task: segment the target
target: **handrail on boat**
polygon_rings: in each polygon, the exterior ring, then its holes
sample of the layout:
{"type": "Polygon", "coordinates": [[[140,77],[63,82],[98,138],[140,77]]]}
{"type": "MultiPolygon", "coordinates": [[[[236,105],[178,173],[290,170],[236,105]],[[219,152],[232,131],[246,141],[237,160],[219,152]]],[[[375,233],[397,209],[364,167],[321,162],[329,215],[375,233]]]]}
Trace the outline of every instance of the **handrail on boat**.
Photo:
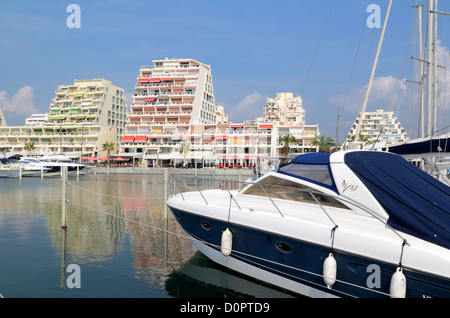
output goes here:
{"type": "Polygon", "coordinates": [[[232,194],[229,190],[227,186],[226,187],[225,183],[218,180],[216,180],[220,183],[221,183],[229,194],[230,195],[230,199],[231,197],[237,206],[238,206],[239,210],[241,210],[241,208],[232,194]]]}
{"type": "MultiPolygon", "coordinates": [[[[199,189],[197,187],[197,192],[198,190],[200,194],[204,200],[207,205],[208,205],[208,202],[207,201],[199,189]]],[[[179,176],[178,178],[183,184],[184,185],[189,189],[192,191],[192,189],[188,186],[186,184],[179,176]]]]}
{"type": "MultiPolygon", "coordinates": [[[[332,219],[323,206],[314,194],[329,197],[346,204],[351,205],[360,209],[379,221],[389,228],[395,234],[401,239],[403,245],[409,245],[406,239],[402,237],[399,233],[386,222],[375,213],[368,208],[342,197],[321,192],[312,190],[301,189],[293,187],[280,185],[270,184],[266,184],[250,181],[231,180],[232,182],[245,185],[252,184],[258,184],[262,188],[264,192],[270,200],[282,217],[284,216],[276,204],[264,188],[263,185],[274,187],[294,189],[296,191],[308,193],[312,196],[321,209],[326,214],[333,224],[333,232],[337,227],[336,223],[332,219]]],[[[228,188],[223,181],[219,180],[215,178],[199,178],[195,177],[196,181],[201,180],[208,181],[212,181],[221,183],[239,208],[241,211],[241,208],[237,202],[235,196],[230,192],[228,188]]],[[[188,185],[179,177],[177,178],[184,183],[182,184],[192,191],[188,185]]],[[[200,193],[206,202],[206,200],[201,192],[201,190],[197,188],[200,193]]],[[[195,179],[190,177],[182,177],[185,179],[195,179]]],[[[184,198],[181,191],[180,193],[184,202],[184,198]]],[[[172,181],[174,180],[172,177],[172,181]]]]}
{"type": "Polygon", "coordinates": [[[262,185],[262,184],[259,183],[259,184],[261,188],[267,196],[278,211],[283,218],[284,216],[278,207],[267,192],[262,185]]]}

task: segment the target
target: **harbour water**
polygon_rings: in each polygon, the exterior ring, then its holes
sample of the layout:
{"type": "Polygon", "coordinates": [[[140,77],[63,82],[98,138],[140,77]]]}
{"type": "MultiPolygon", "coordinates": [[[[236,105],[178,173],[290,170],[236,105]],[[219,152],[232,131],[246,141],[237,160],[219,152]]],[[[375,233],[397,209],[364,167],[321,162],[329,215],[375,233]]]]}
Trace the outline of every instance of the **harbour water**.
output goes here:
{"type": "Polygon", "coordinates": [[[164,213],[164,174],[90,173],[79,178],[70,178],[66,186],[67,212],[67,228],[61,227],[62,195],[62,178],[0,178],[0,295],[5,298],[176,298],[182,297],[233,298],[251,297],[274,298],[292,296],[228,271],[212,263],[193,247],[170,212],[164,213]]]}

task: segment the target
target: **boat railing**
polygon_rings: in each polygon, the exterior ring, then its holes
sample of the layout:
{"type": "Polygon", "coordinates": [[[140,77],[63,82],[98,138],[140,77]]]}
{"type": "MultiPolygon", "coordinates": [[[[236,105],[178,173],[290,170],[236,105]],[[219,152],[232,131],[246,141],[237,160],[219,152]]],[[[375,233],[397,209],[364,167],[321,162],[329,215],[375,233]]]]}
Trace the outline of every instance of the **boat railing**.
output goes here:
{"type": "Polygon", "coordinates": [[[4,163],[0,164],[0,165],[2,168],[3,169],[16,170],[23,169],[23,164],[17,163],[11,163],[3,164],[4,163]]]}
{"type": "Polygon", "coordinates": [[[430,169],[437,178],[439,180],[445,184],[449,186],[450,186],[450,181],[447,175],[442,174],[441,171],[439,171],[435,165],[426,159],[423,159],[426,166],[427,167],[430,169]]]}
{"type": "Polygon", "coordinates": [[[329,194],[312,189],[305,189],[289,186],[263,183],[247,180],[243,181],[239,180],[227,180],[214,178],[202,177],[172,176],[169,184],[170,194],[172,196],[176,195],[175,187],[179,188],[179,193],[183,201],[185,201],[183,194],[182,188],[187,188],[191,192],[195,191],[200,193],[207,206],[208,204],[206,198],[202,191],[209,189],[221,189],[227,191],[230,196],[230,208],[232,199],[240,211],[242,207],[238,204],[237,199],[245,199],[244,196],[237,197],[232,191],[242,191],[247,185],[254,184],[258,185],[263,191],[281,217],[285,217],[275,201],[278,198],[271,197],[265,187],[274,187],[282,189],[288,189],[308,195],[314,200],[307,200],[311,203],[316,203],[333,224],[333,232],[338,226],[325,208],[330,206],[326,201],[329,199],[336,201],[348,208],[352,207],[364,212],[381,222],[389,228],[404,242],[407,241],[383,219],[379,217],[375,211],[368,207],[366,207],[359,203],[337,195],[329,194]],[[212,185],[219,184],[219,187],[212,185]],[[190,183],[185,181],[190,179],[190,183]]]}

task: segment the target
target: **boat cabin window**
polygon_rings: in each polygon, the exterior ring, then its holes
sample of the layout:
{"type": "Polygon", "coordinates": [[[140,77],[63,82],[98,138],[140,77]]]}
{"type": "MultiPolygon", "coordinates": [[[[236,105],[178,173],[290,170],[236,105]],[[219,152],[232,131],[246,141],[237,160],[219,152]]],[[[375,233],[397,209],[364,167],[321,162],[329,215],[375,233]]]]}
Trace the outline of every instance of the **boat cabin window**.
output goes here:
{"type": "Polygon", "coordinates": [[[333,181],[331,176],[327,165],[316,165],[296,163],[291,163],[293,164],[289,164],[282,166],[280,166],[279,171],[295,176],[308,179],[316,182],[324,184],[328,186],[333,186],[333,181]]]}
{"type": "Polygon", "coordinates": [[[244,195],[267,196],[267,193],[272,199],[274,198],[304,202],[317,204],[315,197],[320,204],[326,206],[339,207],[337,208],[349,209],[349,208],[337,200],[316,190],[301,184],[273,176],[270,176],[258,181],[243,192],[244,195]]]}

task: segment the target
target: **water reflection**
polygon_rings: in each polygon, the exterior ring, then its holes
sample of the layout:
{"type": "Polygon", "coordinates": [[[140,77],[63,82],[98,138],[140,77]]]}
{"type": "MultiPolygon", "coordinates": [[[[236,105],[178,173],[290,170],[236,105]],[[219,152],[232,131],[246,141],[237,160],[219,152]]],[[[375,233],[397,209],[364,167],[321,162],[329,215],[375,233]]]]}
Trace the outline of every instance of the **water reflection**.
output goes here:
{"type": "MultiPolygon", "coordinates": [[[[47,253],[40,256],[60,269],[58,289],[51,286],[33,293],[26,283],[11,294],[15,297],[205,297],[238,297],[251,296],[260,297],[261,293],[250,292],[249,287],[258,285],[217,268],[194,248],[171,213],[164,215],[164,175],[148,175],[93,174],[70,180],[67,189],[68,212],[66,229],[61,229],[61,180],[57,178],[0,179],[0,231],[4,233],[4,237],[0,235],[0,252],[5,252],[31,240],[37,246],[48,244],[55,254],[47,253]],[[83,272],[83,287],[76,291],[68,291],[65,285],[67,274],[65,270],[69,263],[79,264],[83,272]],[[39,226],[46,225],[47,236],[37,235],[36,226],[33,222],[37,217],[39,226]],[[9,217],[17,215],[26,216],[6,229],[9,217]]],[[[47,262],[46,267],[40,270],[37,285],[46,286],[54,279],[55,271],[49,271],[47,262]]],[[[193,179],[193,183],[189,182],[190,187],[206,188],[218,185],[212,181],[201,181],[193,179]]],[[[14,278],[16,274],[10,267],[11,286],[21,284],[20,277],[14,278]]],[[[229,189],[236,187],[230,179],[222,184],[229,189]]],[[[19,262],[27,255],[15,255],[16,259],[7,261],[19,262]]],[[[2,280],[3,288],[10,290],[8,286],[2,280]]],[[[263,291],[272,290],[261,287],[263,291]]],[[[0,263],[0,271],[4,269],[0,263]]]]}
{"type": "Polygon", "coordinates": [[[215,264],[199,252],[196,252],[188,262],[184,264],[180,271],[176,271],[170,274],[166,283],[166,288],[171,297],[193,298],[197,297],[201,298],[205,296],[215,298],[246,298],[250,297],[259,298],[292,298],[292,295],[268,287],[249,280],[225,269],[219,265],[215,264]]]}

